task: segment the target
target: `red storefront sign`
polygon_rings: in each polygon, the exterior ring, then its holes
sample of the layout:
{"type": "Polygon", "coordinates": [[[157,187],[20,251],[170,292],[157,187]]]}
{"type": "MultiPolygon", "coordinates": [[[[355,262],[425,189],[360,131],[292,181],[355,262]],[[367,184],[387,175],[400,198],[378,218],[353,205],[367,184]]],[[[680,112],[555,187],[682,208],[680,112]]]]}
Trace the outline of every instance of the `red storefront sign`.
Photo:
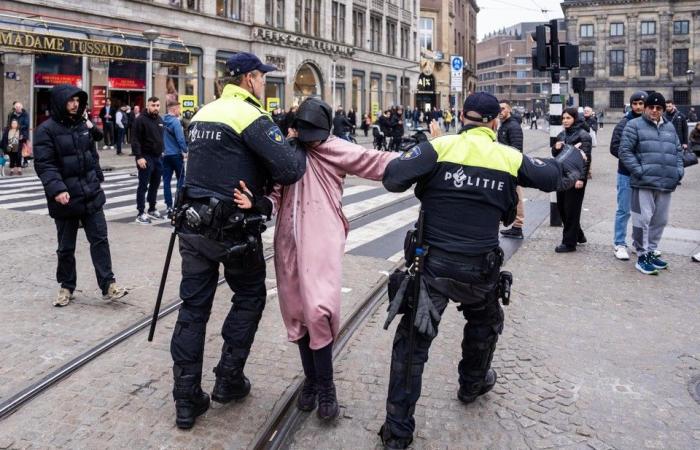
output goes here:
{"type": "Polygon", "coordinates": [[[131,78],[127,78],[109,77],[109,88],[112,89],[138,90],[143,90],[146,86],[145,80],[135,79],[131,78]]]}
{"type": "Polygon", "coordinates": [[[101,124],[99,116],[100,111],[105,105],[107,91],[106,86],[93,86],[92,89],[91,102],[92,106],[91,115],[93,119],[96,124],[101,124]]]}
{"type": "Polygon", "coordinates": [[[41,86],[53,86],[61,84],[69,84],[78,87],[82,87],[82,79],[81,75],[53,74],[55,73],[35,73],[34,78],[34,84],[41,86]]]}

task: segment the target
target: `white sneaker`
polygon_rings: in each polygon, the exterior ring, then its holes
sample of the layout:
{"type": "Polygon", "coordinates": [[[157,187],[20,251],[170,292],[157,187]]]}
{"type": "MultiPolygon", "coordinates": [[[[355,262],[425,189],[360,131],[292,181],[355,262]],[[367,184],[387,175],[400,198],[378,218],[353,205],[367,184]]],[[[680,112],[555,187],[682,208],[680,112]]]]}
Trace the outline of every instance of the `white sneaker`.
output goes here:
{"type": "Polygon", "coordinates": [[[157,220],[162,220],[163,218],[159,211],[155,210],[151,210],[147,212],[147,214],[150,219],[157,220]]]}
{"type": "Polygon", "coordinates": [[[695,262],[700,262],[700,252],[696,254],[692,256],[691,255],[691,260],[695,262]]]}
{"type": "Polygon", "coordinates": [[[136,216],[135,222],[139,224],[146,225],[152,224],[151,223],[151,221],[149,217],[146,213],[143,213],[136,216]]]}
{"type": "Polygon", "coordinates": [[[60,288],[59,292],[56,299],[54,300],[53,305],[59,307],[67,306],[70,301],[74,299],[73,293],[71,293],[69,289],[65,288],[60,288]]]}
{"type": "Polygon", "coordinates": [[[108,149],[108,146],[107,145],[103,145],[102,150],[104,150],[108,149]]]}
{"type": "Polygon", "coordinates": [[[615,246],[615,250],[614,253],[616,258],[620,260],[629,260],[630,258],[627,249],[627,247],[623,245],[617,245],[619,246],[615,246]]]}
{"type": "Polygon", "coordinates": [[[128,294],[128,291],[124,288],[120,287],[113,281],[109,286],[107,292],[103,294],[102,298],[109,301],[118,299],[128,294]]]}

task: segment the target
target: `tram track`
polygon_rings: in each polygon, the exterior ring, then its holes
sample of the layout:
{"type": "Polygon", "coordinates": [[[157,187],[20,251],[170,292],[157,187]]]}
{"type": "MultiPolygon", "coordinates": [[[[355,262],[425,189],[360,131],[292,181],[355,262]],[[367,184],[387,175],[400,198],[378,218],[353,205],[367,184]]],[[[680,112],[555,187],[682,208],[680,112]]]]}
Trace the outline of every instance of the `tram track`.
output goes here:
{"type": "MultiPolygon", "coordinates": [[[[133,336],[151,325],[152,319],[150,315],[117,332],[66,363],[53,370],[47,375],[3,400],[0,404],[0,422],[4,419],[35,398],[61,381],[111,349],[126,341],[133,336]]],[[[348,218],[348,222],[352,223],[384,210],[403,203],[408,203],[414,200],[413,196],[399,198],[358,213],[348,218]]],[[[354,311],[340,331],[339,341],[343,339],[347,330],[353,330],[345,339],[349,338],[359,324],[348,329],[347,325],[357,320],[356,316],[371,305],[369,301],[382,287],[381,283],[366,300],[354,311]]],[[[182,302],[178,297],[163,307],[158,316],[159,320],[178,310],[182,302]]],[[[274,252],[269,252],[265,257],[266,262],[274,258],[274,252]]],[[[225,277],[218,279],[217,286],[225,283],[225,277]]],[[[381,294],[373,304],[375,309],[381,299],[381,294]]],[[[343,342],[334,353],[334,358],[344,345],[343,342]]],[[[270,441],[270,436],[261,435],[261,439],[265,438],[270,441]]],[[[291,394],[292,400],[296,394],[296,388],[291,394]]],[[[265,428],[275,429],[279,428],[270,426],[265,428]]],[[[287,398],[283,405],[290,403],[287,398]]],[[[288,413],[288,407],[283,412],[288,413]]],[[[386,287],[384,283],[384,292],[386,287]]]]}

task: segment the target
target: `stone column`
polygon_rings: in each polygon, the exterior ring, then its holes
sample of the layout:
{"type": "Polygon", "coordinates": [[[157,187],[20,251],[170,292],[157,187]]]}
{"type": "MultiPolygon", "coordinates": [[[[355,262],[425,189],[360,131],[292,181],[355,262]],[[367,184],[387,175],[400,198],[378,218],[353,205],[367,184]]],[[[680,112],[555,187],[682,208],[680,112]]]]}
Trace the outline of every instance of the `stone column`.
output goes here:
{"type": "Polygon", "coordinates": [[[673,65],[671,41],[672,37],[672,16],[669,10],[663,10],[659,12],[659,49],[658,53],[659,69],[659,79],[662,84],[670,82],[672,78],[673,65]]]}

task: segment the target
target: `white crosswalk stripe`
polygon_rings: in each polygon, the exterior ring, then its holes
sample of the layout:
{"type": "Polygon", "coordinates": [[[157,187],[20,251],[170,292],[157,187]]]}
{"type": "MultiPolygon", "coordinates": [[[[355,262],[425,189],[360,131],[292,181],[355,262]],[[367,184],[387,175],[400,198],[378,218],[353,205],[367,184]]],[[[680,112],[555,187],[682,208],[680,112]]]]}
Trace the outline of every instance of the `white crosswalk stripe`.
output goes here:
{"type": "MultiPolygon", "coordinates": [[[[347,253],[372,241],[372,246],[385,235],[408,225],[416,219],[418,206],[412,206],[397,212],[396,207],[383,213],[382,207],[393,206],[396,202],[410,199],[414,196],[411,191],[403,193],[388,193],[382,190],[380,185],[372,184],[358,184],[345,186],[343,198],[343,210],[348,219],[367,213],[367,217],[362,219],[349,233],[346,248],[347,253]]],[[[135,196],[138,185],[137,177],[132,176],[133,170],[105,173],[105,181],[102,185],[107,199],[104,209],[107,220],[130,221],[136,216],[135,196]]],[[[42,184],[37,177],[24,179],[0,179],[0,208],[18,210],[33,214],[48,215],[42,184]]],[[[263,239],[266,244],[271,244],[274,236],[274,224],[263,235],[263,239]]],[[[391,248],[386,253],[387,258],[395,255],[402,242],[391,242],[391,248]]],[[[158,207],[164,209],[162,185],[158,193],[158,207]]],[[[153,220],[151,226],[168,224],[167,220],[153,220]]]]}

